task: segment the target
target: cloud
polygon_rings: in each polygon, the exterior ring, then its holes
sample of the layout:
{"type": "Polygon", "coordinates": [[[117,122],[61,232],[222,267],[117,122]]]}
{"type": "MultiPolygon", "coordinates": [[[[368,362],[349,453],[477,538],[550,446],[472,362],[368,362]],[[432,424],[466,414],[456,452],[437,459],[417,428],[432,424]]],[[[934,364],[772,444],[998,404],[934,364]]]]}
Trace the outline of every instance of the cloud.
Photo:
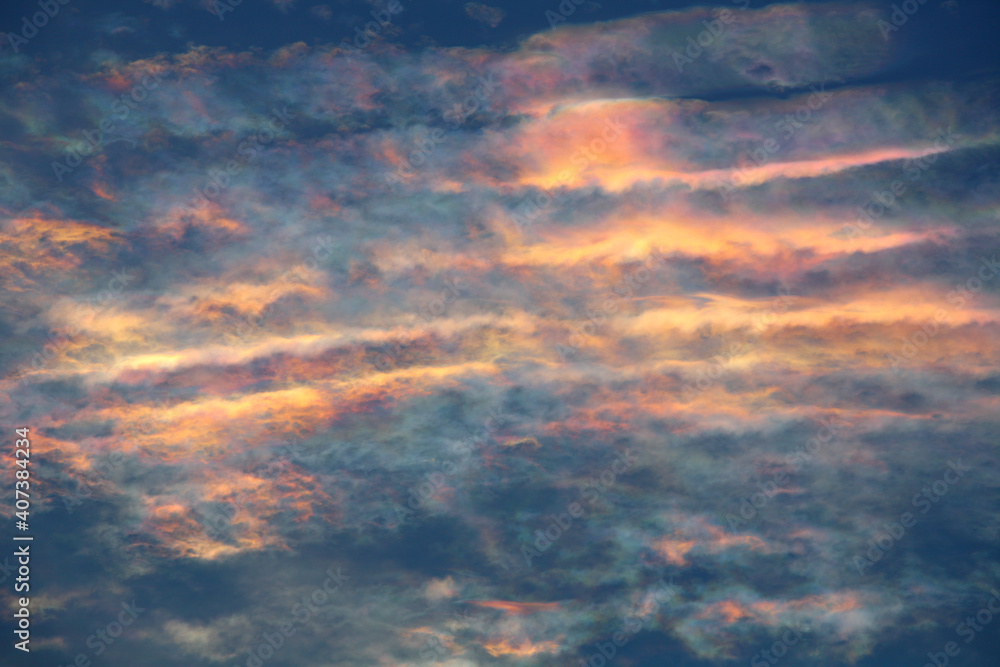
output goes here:
{"type": "MultiPolygon", "coordinates": [[[[190,45],[127,57],[113,46],[15,85],[4,78],[0,179],[1,407],[7,423],[30,427],[38,511],[59,529],[45,567],[61,573],[35,609],[54,630],[45,657],[68,663],[84,648],[90,622],[133,594],[151,609],[108,659],[154,665],[240,663],[339,562],[353,579],[278,648],[283,664],[468,664],[569,664],[588,657],[648,601],[657,580],[675,574],[679,596],[653,612],[619,657],[635,664],[700,664],[749,658],[797,622],[815,629],[795,650],[801,661],[890,661],[923,655],[913,637],[950,632],[962,604],[987,590],[998,535],[989,493],[1000,484],[990,439],[996,415],[996,296],[997,88],[992,78],[899,77],[909,37],[883,41],[874,5],[837,2],[735,9],[722,34],[679,70],[673,60],[719,13],[708,7],[546,27],[541,8],[531,34],[506,48],[379,41],[355,53],[330,40],[289,43],[274,49],[190,45]],[[957,456],[975,470],[863,578],[851,569],[851,558],[957,456]],[[120,121],[121,143],[99,143],[61,183],[52,171],[152,71],[163,80],[120,121]],[[587,509],[528,569],[522,552],[576,501],[587,509]],[[639,462],[609,482],[602,476],[626,448],[639,462]],[[780,471],[788,480],[762,504],[750,501],[780,471]],[[815,439],[831,419],[844,426],[828,441],[815,439]],[[745,499],[756,511],[733,529],[745,499]],[[120,289],[108,288],[113,275],[135,275],[120,289]]],[[[495,8],[468,2],[470,18],[502,31],[514,20],[495,8]]],[[[309,20],[331,21],[336,10],[319,4],[309,20]]],[[[99,24],[140,31],[120,16],[99,24]]]]}

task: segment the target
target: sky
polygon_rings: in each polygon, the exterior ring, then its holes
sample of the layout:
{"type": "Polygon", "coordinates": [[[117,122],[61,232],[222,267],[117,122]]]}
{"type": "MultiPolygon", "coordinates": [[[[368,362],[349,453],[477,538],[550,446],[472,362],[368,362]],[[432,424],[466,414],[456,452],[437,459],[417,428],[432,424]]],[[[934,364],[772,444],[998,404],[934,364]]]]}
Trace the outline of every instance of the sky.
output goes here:
{"type": "Polygon", "coordinates": [[[988,1],[764,2],[349,0],[155,0],[140,2],[12,1],[0,11],[0,421],[3,425],[0,665],[194,667],[736,666],[993,667],[1000,652],[1000,297],[1000,60],[996,45],[1000,6],[988,1]],[[30,543],[30,574],[19,584],[18,551],[30,543]],[[30,644],[17,634],[20,609],[30,610],[30,644]]]}

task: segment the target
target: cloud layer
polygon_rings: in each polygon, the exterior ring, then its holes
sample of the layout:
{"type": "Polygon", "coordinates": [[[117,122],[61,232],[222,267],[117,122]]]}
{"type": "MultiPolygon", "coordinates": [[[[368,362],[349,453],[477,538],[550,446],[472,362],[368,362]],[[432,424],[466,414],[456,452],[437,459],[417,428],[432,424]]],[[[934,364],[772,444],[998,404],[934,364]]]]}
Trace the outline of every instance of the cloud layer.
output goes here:
{"type": "MultiPolygon", "coordinates": [[[[910,46],[904,29],[884,40],[877,21],[892,19],[877,5],[825,3],[651,13],[604,23],[561,23],[510,47],[405,47],[381,39],[360,50],[295,42],[274,51],[197,47],[131,60],[97,49],[85,65],[40,72],[25,54],[0,53],[11,76],[27,74],[0,103],[0,277],[4,424],[32,429],[36,522],[49,551],[39,557],[38,652],[60,664],[95,652],[85,639],[132,597],[147,610],[108,652],[108,664],[245,665],[286,621],[293,630],[265,663],[292,665],[574,665],[589,659],[634,617],[643,627],[615,653],[620,665],[747,663],[793,628],[808,627],[786,664],[913,664],[951,639],[961,619],[983,606],[1000,579],[996,416],[998,412],[998,86],[995,78],[892,80],[910,46]],[[321,603],[311,596],[339,566],[347,580],[321,603]],[[901,536],[892,533],[906,511],[916,520],[901,536]],[[678,588],[666,602],[655,596],[667,579],[678,588]]],[[[484,26],[500,24],[503,9],[469,2],[465,11],[484,26]]],[[[961,647],[970,664],[988,664],[989,636],[961,647]]]]}

